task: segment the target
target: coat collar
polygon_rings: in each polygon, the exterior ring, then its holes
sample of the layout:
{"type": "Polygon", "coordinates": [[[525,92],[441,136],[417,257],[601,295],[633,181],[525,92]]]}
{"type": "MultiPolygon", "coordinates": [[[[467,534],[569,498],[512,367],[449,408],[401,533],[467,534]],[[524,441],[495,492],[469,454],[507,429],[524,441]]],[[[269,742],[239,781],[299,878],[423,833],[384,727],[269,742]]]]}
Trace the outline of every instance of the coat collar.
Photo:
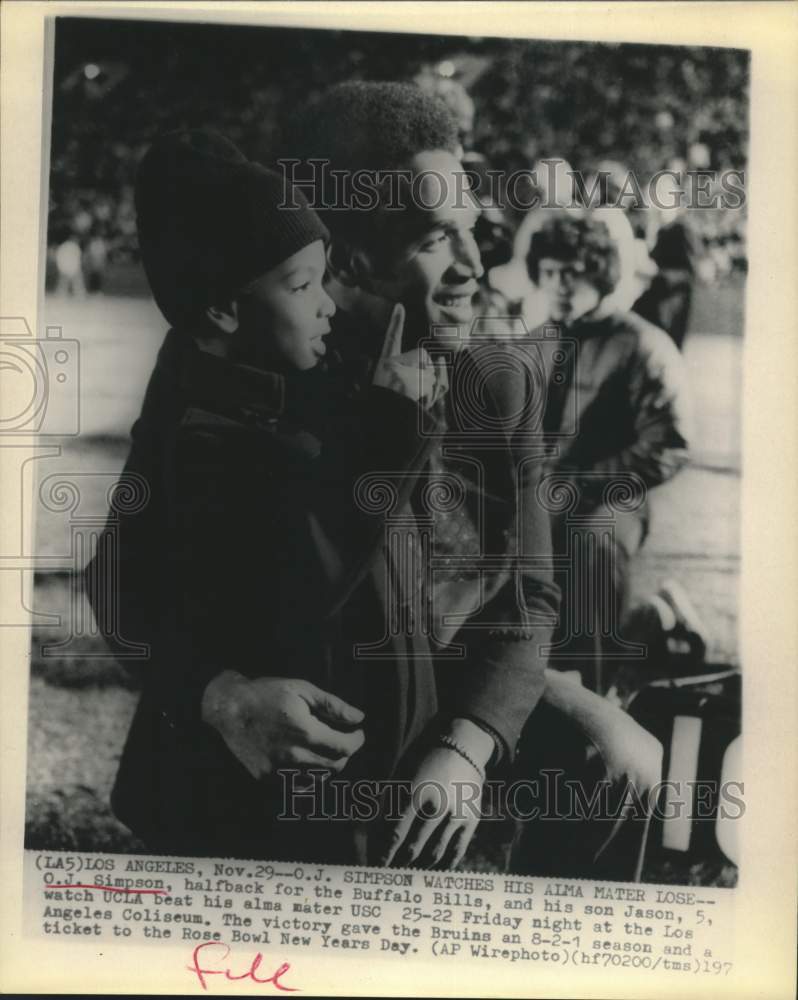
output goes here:
{"type": "Polygon", "coordinates": [[[184,363],[182,367],[181,388],[187,405],[225,416],[233,420],[255,424],[271,423],[280,418],[285,410],[285,378],[281,374],[234,363],[201,350],[187,337],[184,363]]]}

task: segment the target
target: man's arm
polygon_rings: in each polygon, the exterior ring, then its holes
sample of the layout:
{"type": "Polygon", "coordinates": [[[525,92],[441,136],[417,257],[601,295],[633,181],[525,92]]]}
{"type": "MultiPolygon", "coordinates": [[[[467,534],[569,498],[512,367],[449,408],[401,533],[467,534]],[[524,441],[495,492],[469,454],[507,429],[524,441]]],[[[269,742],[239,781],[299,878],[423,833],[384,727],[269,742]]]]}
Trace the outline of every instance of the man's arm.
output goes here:
{"type": "MultiPolygon", "coordinates": [[[[469,623],[478,627],[468,638],[468,662],[458,669],[453,697],[439,723],[440,744],[428,745],[414,773],[412,801],[391,831],[392,838],[381,860],[385,863],[456,867],[463,857],[477,827],[486,766],[502,757],[514,757],[522,728],[545,689],[545,644],[549,642],[559,602],[559,592],[552,579],[550,518],[536,498],[543,460],[539,440],[541,407],[536,405],[536,354],[503,344],[480,344],[474,362],[482,367],[476,376],[492,419],[485,422],[497,452],[484,463],[497,471],[483,482],[484,499],[499,490],[499,507],[488,505],[489,516],[501,517],[505,526],[485,525],[485,533],[497,539],[488,556],[504,567],[487,573],[496,594],[469,623]],[[426,807],[433,811],[434,818],[422,819],[426,807]]],[[[456,407],[458,390],[474,383],[472,371],[461,369],[453,384],[456,407]]]]}
{"type": "MultiPolygon", "coordinates": [[[[545,646],[549,643],[559,609],[560,595],[553,579],[551,526],[549,512],[541,505],[538,494],[544,468],[541,441],[541,361],[533,345],[506,343],[479,344],[474,360],[481,368],[486,400],[493,410],[494,428],[499,426],[511,468],[507,479],[488,479],[484,485],[487,493],[500,492],[506,518],[497,549],[487,555],[505,560],[506,570],[496,573],[500,585],[487,605],[468,622],[479,627],[469,640],[469,665],[461,671],[453,714],[474,720],[496,736],[498,756],[514,756],[522,728],[544,691],[545,646]]],[[[487,506],[488,516],[501,516],[499,508],[487,506]]],[[[488,523],[486,535],[496,534],[488,523]]],[[[489,458],[489,468],[498,468],[489,458]]]]}

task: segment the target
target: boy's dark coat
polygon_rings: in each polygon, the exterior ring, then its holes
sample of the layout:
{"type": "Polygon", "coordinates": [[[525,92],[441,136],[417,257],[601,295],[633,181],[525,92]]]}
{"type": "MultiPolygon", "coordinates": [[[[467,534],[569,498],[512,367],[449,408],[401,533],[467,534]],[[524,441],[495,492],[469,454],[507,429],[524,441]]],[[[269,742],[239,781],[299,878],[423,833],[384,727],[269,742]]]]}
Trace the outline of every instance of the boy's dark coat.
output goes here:
{"type": "MultiPolygon", "coordinates": [[[[116,619],[117,634],[127,641],[148,641],[152,649],[141,699],[124,751],[112,797],[115,813],[151,846],[184,853],[280,854],[274,835],[267,835],[280,789],[276,781],[258,786],[211,728],[200,722],[200,697],[209,679],[226,667],[248,675],[303,678],[366,710],[369,754],[352,760],[350,771],[384,777],[437,710],[431,667],[405,646],[414,640],[393,636],[394,658],[365,666],[352,662],[347,630],[356,618],[359,642],[383,636],[386,593],[381,524],[349,508],[359,462],[377,468],[359,427],[380,428],[380,448],[387,470],[411,469],[423,459],[417,434],[418,409],[381,389],[368,394],[368,421],[353,409],[348,420],[346,399],[325,400],[326,379],[315,373],[283,377],[228,364],[198,351],[189,338],[173,330],[165,341],[149,385],[125,472],[145,477],[151,491],[148,506],[107,530],[86,573],[87,590],[100,622],[116,619]],[[314,423],[342,436],[323,452],[309,427],[314,423]],[[336,548],[348,557],[338,573],[329,556],[336,548]],[[341,600],[342,587],[352,592],[343,612],[328,614],[341,600]],[[120,613],[109,615],[109,601],[116,600],[120,613]],[[319,549],[320,538],[336,540],[319,549]]],[[[405,498],[413,485],[410,479],[400,485],[405,498]]],[[[294,851],[298,824],[290,824],[294,851]]]]}

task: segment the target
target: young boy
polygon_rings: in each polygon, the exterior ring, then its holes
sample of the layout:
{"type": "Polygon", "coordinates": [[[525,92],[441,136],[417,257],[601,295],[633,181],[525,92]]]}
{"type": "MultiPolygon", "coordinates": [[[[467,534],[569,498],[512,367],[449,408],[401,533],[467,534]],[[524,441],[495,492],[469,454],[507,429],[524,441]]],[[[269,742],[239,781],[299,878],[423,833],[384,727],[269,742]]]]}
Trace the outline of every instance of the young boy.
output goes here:
{"type": "MultiPolygon", "coordinates": [[[[112,794],[113,811],[156,852],[337,862],[358,860],[358,842],[352,822],[300,823],[276,818],[286,810],[279,771],[318,768],[351,776],[386,778],[437,710],[431,666],[413,655],[411,636],[381,672],[365,671],[353,656],[354,642],[382,638],[386,576],[380,526],[353,508],[352,487],[360,470],[412,473],[424,461],[417,432],[435,371],[419,353],[399,359],[402,319],[395,313],[370,391],[356,393],[323,364],[333,303],[324,290],[326,230],[299,191],[286,192],[282,177],[244,158],[232,143],[209,131],[165,135],[153,145],[138,170],[136,198],[142,259],[155,300],[171,326],[148,387],[125,473],[144,478],[150,500],[141,512],[112,516],[85,579],[100,626],[113,645],[144,641],[151,647],[148,672],[112,794]]],[[[413,476],[400,476],[398,493],[408,493],[413,476]]]]}

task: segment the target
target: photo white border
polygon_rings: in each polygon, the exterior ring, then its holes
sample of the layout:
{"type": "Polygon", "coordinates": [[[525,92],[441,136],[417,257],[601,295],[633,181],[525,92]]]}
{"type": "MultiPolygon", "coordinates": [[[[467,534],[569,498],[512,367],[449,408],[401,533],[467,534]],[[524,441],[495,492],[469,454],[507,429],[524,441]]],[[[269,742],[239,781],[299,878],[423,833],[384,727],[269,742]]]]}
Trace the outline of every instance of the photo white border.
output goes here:
{"type": "MultiPolygon", "coordinates": [[[[537,966],[463,965],[467,977],[456,981],[457,965],[436,961],[398,962],[315,956],[302,975],[304,994],[586,997],[790,997],[794,995],[796,926],[796,723],[798,522],[798,314],[795,276],[798,272],[798,6],[792,3],[325,3],[118,3],[16,2],[1,5],[2,234],[0,268],[0,316],[25,316],[35,330],[42,295],[44,226],[41,192],[47,182],[49,141],[43,133],[45,62],[44,21],[57,15],[182,20],[452,34],[523,38],[727,46],[752,49],[751,151],[748,165],[749,253],[744,360],[742,571],[740,598],[740,645],[743,674],[745,815],[739,885],[733,892],[735,910],[734,973],[722,980],[581,971],[563,972],[537,966]]],[[[27,629],[1,629],[0,712],[0,885],[0,988],[4,992],[186,993],[188,981],[177,946],[111,948],[107,942],[87,944],[21,937],[23,844],[29,642],[27,629]]],[[[2,511],[18,503],[19,483],[10,482],[0,471],[2,511]]],[[[8,590],[10,574],[0,572],[0,602],[19,602],[8,590]]],[[[1,525],[0,552],[9,551],[5,522],[1,525]]],[[[244,988],[239,995],[264,995],[244,988]]]]}

